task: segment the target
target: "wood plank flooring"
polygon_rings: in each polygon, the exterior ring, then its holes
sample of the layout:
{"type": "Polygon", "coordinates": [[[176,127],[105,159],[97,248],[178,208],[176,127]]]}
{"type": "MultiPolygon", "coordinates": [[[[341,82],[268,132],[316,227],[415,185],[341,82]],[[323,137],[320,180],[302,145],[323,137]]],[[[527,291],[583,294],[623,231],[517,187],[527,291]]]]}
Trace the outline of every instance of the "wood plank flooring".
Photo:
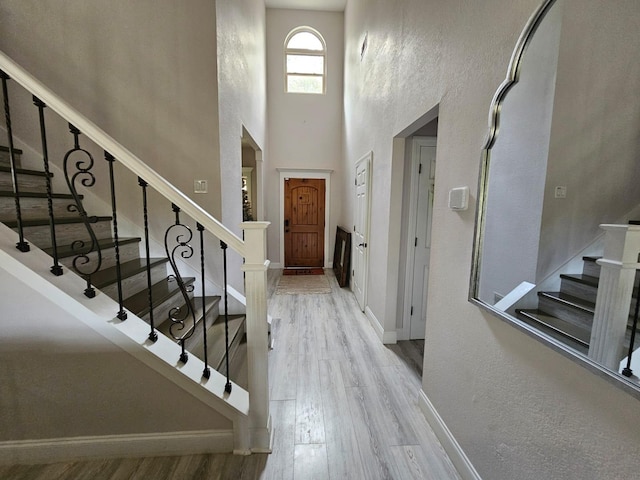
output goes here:
{"type": "Polygon", "coordinates": [[[418,394],[421,384],[423,342],[401,342],[392,346],[382,346],[349,289],[340,289],[331,271],[327,272],[332,288],[332,294],[304,295],[274,295],[280,271],[274,270],[268,274],[269,313],[275,318],[272,327],[275,343],[269,361],[272,418],[275,436],[272,454],[247,456],[213,455],[105,460],[46,465],[18,466],[0,466],[0,480],[54,480],[187,479],[332,480],[423,479],[446,480],[460,478],[418,408],[418,394]]]}

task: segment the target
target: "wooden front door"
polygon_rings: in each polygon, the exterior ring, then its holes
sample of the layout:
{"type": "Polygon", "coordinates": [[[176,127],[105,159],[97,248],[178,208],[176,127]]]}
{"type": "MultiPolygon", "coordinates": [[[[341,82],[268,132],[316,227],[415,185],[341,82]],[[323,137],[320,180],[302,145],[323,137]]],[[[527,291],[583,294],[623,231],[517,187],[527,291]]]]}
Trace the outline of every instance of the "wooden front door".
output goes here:
{"type": "Polygon", "coordinates": [[[323,267],[324,263],[325,209],[325,179],[308,179],[290,178],[285,180],[284,197],[284,233],[285,267],[323,267]]]}

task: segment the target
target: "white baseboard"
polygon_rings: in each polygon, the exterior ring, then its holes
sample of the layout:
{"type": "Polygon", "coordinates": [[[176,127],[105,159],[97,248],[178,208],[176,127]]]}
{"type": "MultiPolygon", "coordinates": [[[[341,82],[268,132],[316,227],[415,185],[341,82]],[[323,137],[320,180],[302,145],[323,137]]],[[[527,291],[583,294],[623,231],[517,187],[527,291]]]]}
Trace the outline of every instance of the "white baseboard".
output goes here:
{"type": "Polygon", "coordinates": [[[365,314],[369,320],[377,335],[383,344],[397,344],[397,335],[396,331],[385,331],[381,324],[375,315],[367,305],[365,308],[365,314]]]}
{"type": "Polygon", "coordinates": [[[459,474],[463,480],[482,480],[480,476],[452,434],[423,390],[421,389],[419,393],[419,406],[421,410],[459,474]]]}
{"type": "Polygon", "coordinates": [[[78,461],[102,458],[124,458],[152,456],[171,456],[210,453],[231,453],[234,449],[234,430],[215,431],[174,432],[147,434],[114,435],[0,442],[0,465],[36,464],[78,461]]]}
{"type": "Polygon", "coordinates": [[[283,267],[281,263],[271,262],[269,266],[269,269],[282,269],[283,267]]]}

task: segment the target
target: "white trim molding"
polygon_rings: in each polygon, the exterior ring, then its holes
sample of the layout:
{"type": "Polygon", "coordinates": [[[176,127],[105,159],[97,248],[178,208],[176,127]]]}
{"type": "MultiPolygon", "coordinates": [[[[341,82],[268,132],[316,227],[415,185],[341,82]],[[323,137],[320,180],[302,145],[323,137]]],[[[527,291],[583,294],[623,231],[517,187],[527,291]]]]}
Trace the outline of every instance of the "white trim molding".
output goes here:
{"type": "Polygon", "coordinates": [[[93,436],[0,442],[0,465],[32,464],[66,462],[108,458],[126,458],[152,456],[171,456],[213,453],[231,453],[234,448],[234,430],[220,430],[218,431],[168,432],[164,433],[93,436]]]}
{"type": "Polygon", "coordinates": [[[482,480],[480,476],[467,456],[427,396],[422,388],[419,393],[419,407],[451,461],[463,480],[482,480]]]}
{"type": "Polygon", "coordinates": [[[369,320],[376,334],[383,344],[397,344],[397,331],[385,331],[381,322],[377,318],[369,306],[365,306],[365,315],[369,320]]]}
{"type": "Polygon", "coordinates": [[[280,261],[276,264],[284,267],[284,237],[283,233],[284,209],[284,183],[286,178],[296,178],[325,179],[325,203],[324,268],[332,268],[333,256],[330,252],[330,218],[331,210],[330,206],[331,202],[331,188],[330,181],[333,170],[329,169],[312,169],[290,168],[276,168],[280,175],[279,184],[279,203],[280,205],[278,226],[280,247],[280,261]]]}

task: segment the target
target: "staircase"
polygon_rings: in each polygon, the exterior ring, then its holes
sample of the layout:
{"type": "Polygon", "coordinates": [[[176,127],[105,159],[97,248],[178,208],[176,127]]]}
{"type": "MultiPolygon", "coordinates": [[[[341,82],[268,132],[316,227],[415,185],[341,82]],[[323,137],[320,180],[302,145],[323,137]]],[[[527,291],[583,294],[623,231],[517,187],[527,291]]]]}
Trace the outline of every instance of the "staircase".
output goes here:
{"type": "MultiPolygon", "coordinates": [[[[132,362],[139,371],[119,370],[114,378],[136,383],[135,389],[113,391],[115,400],[104,404],[112,418],[121,420],[118,408],[130,399],[138,404],[139,424],[102,426],[91,401],[81,403],[77,417],[93,423],[85,430],[80,420],[76,425],[79,438],[58,428],[62,435],[42,444],[37,433],[22,432],[20,416],[10,419],[15,432],[0,444],[0,456],[24,462],[38,454],[50,461],[67,461],[71,458],[109,456],[112,451],[129,452],[132,439],[149,455],[186,452],[270,453],[272,444],[268,373],[269,336],[266,297],[267,275],[266,241],[268,222],[243,222],[238,236],[151,167],[0,50],[0,72],[7,147],[0,147],[0,216],[2,235],[3,270],[10,273],[0,279],[8,286],[4,297],[15,318],[23,308],[27,313],[26,323],[13,322],[10,339],[27,369],[31,364],[30,351],[43,360],[50,351],[39,348],[23,349],[23,338],[30,339],[31,327],[49,342],[46,306],[54,302],[55,318],[64,322],[60,344],[74,345],[75,323],[110,347],[117,346],[119,362],[132,362]],[[22,306],[26,300],[12,301],[12,275],[36,296],[35,304],[22,306]],[[61,171],[67,186],[52,193],[50,165],[61,171]],[[173,404],[173,399],[186,398],[205,414],[206,422],[180,403],[173,404]],[[234,298],[244,316],[229,318],[228,298],[234,298]],[[91,217],[84,207],[89,198],[95,206],[91,210],[110,213],[91,217]],[[150,387],[159,378],[169,389],[156,392],[150,387]],[[74,147],[68,150],[68,137],[62,137],[65,124],[72,136],[74,147]],[[156,430],[154,412],[177,411],[178,416],[159,415],[156,430]],[[47,131],[57,131],[50,150],[47,131]],[[142,206],[135,199],[137,186],[141,188],[142,206]],[[244,294],[230,287],[243,281],[244,294]],[[185,278],[180,271],[191,272],[194,278],[185,278]],[[123,239],[125,229],[135,234],[123,239]],[[63,445],[53,453],[50,445],[63,445]],[[26,154],[15,148],[18,141],[26,154]],[[220,291],[222,298],[210,295],[220,291]],[[230,363],[236,357],[239,366],[230,363]]],[[[54,416],[56,403],[31,402],[30,407],[45,416],[54,416]]],[[[27,389],[3,390],[10,402],[20,405],[27,389]]],[[[102,350],[88,343],[71,356],[100,355],[102,350]]],[[[85,393],[108,390],[108,376],[92,378],[98,385],[85,393]]],[[[68,388],[52,381],[49,385],[53,395],[66,396],[68,388]]],[[[69,378],[80,383],[85,370],[69,378]]],[[[21,382],[30,383],[30,375],[20,375],[21,382]]],[[[55,370],[66,380],[64,368],[55,370]]]]}
{"type": "MultiPolygon", "coordinates": [[[[168,275],[168,259],[164,257],[146,259],[140,257],[140,237],[119,238],[120,275],[122,281],[123,305],[126,310],[148,322],[153,314],[157,331],[178,342],[185,338],[185,348],[202,360],[204,356],[204,329],[207,329],[207,354],[209,366],[226,376],[225,317],[219,315],[220,296],[193,297],[193,288],[187,288],[189,299],[194,304],[196,323],[179,330],[170,331],[173,323],[169,317],[169,312],[176,309],[182,312],[189,310],[174,275],[168,275]]],[[[47,174],[43,171],[22,169],[20,164],[22,151],[14,148],[23,228],[25,239],[49,254],[53,254],[47,198],[47,174]]],[[[68,192],[52,194],[52,202],[58,258],[63,267],[72,270],[78,252],[74,251],[73,242],[91,240],[76,206],[73,195],[68,192]]],[[[118,301],[118,293],[115,243],[112,237],[113,226],[111,216],[97,216],[92,226],[101,251],[101,265],[99,270],[91,276],[92,285],[111,298],[118,301]]],[[[0,146],[0,221],[15,231],[17,227],[15,203],[8,147],[0,146]]],[[[242,364],[244,359],[236,355],[245,339],[245,315],[229,316],[229,362],[231,371],[243,371],[242,364]]],[[[196,278],[182,278],[187,287],[193,287],[196,278]]],[[[234,378],[234,382],[246,388],[247,378],[234,378]]],[[[91,262],[96,262],[97,252],[91,252],[88,256],[91,262]]]]}
{"type": "MultiPolygon", "coordinates": [[[[599,257],[585,256],[583,260],[583,271],[579,274],[560,274],[561,283],[559,292],[538,291],[538,309],[519,309],[515,312],[521,320],[531,325],[572,348],[586,355],[588,352],[600,274],[600,267],[596,262],[599,257]]],[[[640,274],[636,274],[634,290],[630,311],[633,315],[640,281],[640,274]]],[[[626,344],[628,348],[632,325],[632,319],[630,317],[626,337],[626,344]]]]}

